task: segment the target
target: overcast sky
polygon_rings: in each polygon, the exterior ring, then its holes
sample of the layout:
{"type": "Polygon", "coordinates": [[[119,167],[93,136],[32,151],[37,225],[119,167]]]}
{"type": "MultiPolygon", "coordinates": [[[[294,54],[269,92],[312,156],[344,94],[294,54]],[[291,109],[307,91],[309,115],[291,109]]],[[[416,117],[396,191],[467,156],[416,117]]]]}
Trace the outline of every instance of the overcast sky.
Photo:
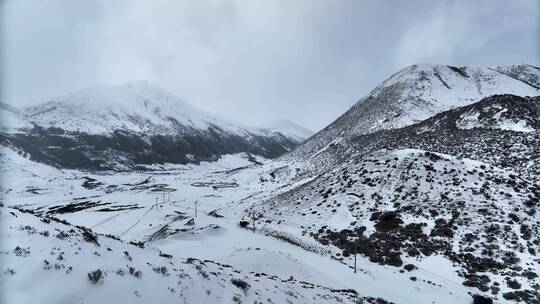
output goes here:
{"type": "Polygon", "coordinates": [[[2,101],[21,107],[49,100],[55,96],[98,84],[117,84],[137,80],[146,80],[174,93],[186,101],[205,109],[250,124],[280,118],[292,120],[316,131],[336,118],[388,76],[407,65],[419,62],[479,66],[524,63],[539,65],[539,0],[398,1],[270,0],[196,0],[192,1],[166,0],[87,1],[63,0],[5,0],[2,9],[2,101]]]}

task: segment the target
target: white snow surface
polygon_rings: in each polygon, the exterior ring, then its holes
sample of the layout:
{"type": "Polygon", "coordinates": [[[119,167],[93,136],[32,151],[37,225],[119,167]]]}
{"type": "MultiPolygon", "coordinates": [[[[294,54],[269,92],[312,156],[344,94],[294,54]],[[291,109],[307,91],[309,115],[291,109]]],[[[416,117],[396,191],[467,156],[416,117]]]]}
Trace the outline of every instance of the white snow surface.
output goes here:
{"type": "Polygon", "coordinates": [[[346,291],[333,291],[329,288],[301,280],[312,277],[318,270],[305,268],[288,252],[292,249],[286,243],[238,228],[236,217],[229,217],[229,213],[239,209],[229,200],[238,200],[249,193],[257,193],[258,188],[245,183],[255,176],[240,176],[242,182],[230,176],[227,170],[253,165],[244,154],[228,155],[213,163],[202,163],[198,165],[176,166],[156,172],[90,175],[72,170],[59,170],[33,162],[9,149],[4,149],[0,157],[2,176],[10,176],[2,184],[2,204],[0,208],[0,261],[1,303],[206,303],[267,302],[270,298],[275,303],[356,303],[357,295],[346,291]],[[103,203],[119,211],[99,211],[103,206],[87,209],[73,213],[54,213],[54,206],[88,201],[103,203]],[[126,242],[147,240],[149,235],[167,225],[184,229],[164,239],[148,242],[144,250],[126,242]],[[160,185],[164,182],[176,189],[170,200],[161,201],[157,207],[154,199],[162,199],[165,192],[142,188],[136,184],[151,178],[150,183],[160,185]],[[82,229],[45,219],[51,217],[89,228],[95,233],[110,234],[122,240],[116,240],[103,235],[96,235],[99,245],[85,240],[82,229]],[[241,188],[213,188],[209,186],[192,186],[192,182],[240,182],[241,188]],[[91,190],[80,186],[90,176],[104,182],[108,185],[91,190]],[[87,273],[98,269],[105,274],[95,285],[87,278],[87,273]],[[193,203],[199,201],[198,214],[194,225],[184,225],[193,215],[193,203]],[[227,218],[216,218],[208,215],[209,211],[220,206],[227,218]],[[250,284],[245,290],[232,284],[232,279],[239,279],[250,284]],[[42,214],[37,216],[19,211],[38,207],[42,214]],[[187,218],[173,219],[180,214],[188,214],[187,218]],[[115,183],[118,187],[113,191],[109,183],[115,183]],[[160,256],[161,251],[174,257],[160,256]],[[139,209],[121,208],[132,205],[139,209]],[[136,271],[141,271],[141,276],[134,275],[136,271]]]}
{"type": "Polygon", "coordinates": [[[0,132],[13,133],[18,132],[23,129],[27,129],[32,128],[32,124],[27,120],[25,118],[22,114],[15,109],[8,106],[0,103],[0,132]]]}
{"type": "MultiPolygon", "coordinates": [[[[399,128],[423,120],[443,111],[477,102],[483,98],[497,94],[511,94],[521,96],[534,96],[540,94],[540,89],[536,88],[517,79],[513,78],[502,72],[511,69],[516,66],[509,66],[493,68],[485,67],[463,67],[462,70],[467,74],[466,78],[446,65],[418,64],[406,68],[391,77],[380,85],[367,96],[376,98],[381,96],[387,88],[394,86],[404,87],[400,94],[394,102],[401,106],[405,115],[401,115],[396,119],[387,120],[371,129],[371,131],[389,128],[399,128]],[[419,107],[415,100],[426,102],[425,107],[419,107]]],[[[535,75],[540,76],[540,71],[530,66],[523,65],[523,69],[535,75]]]]}
{"type": "Polygon", "coordinates": [[[1,256],[2,268],[2,292],[0,299],[3,303],[57,303],[61,304],[78,303],[215,303],[262,302],[271,297],[275,303],[333,303],[337,302],[352,303],[356,296],[352,293],[332,291],[325,287],[303,283],[296,280],[284,280],[273,277],[240,271],[230,266],[208,261],[162,256],[158,248],[143,249],[105,236],[96,236],[98,242],[94,243],[85,239],[82,229],[13,210],[8,212],[3,207],[0,211],[2,246],[1,256]],[[103,275],[93,284],[88,277],[89,273],[100,270],[103,275]],[[244,289],[233,284],[233,280],[241,280],[249,285],[244,289]]]}
{"type": "MultiPolygon", "coordinates": [[[[225,156],[217,162],[198,165],[162,167],[155,171],[92,174],[70,170],[59,170],[35,163],[9,150],[2,155],[2,175],[11,177],[4,182],[2,191],[4,206],[0,208],[5,227],[2,246],[0,280],[6,283],[8,293],[3,295],[9,303],[28,300],[31,295],[34,303],[49,303],[53,296],[56,303],[99,303],[103,301],[145,303],[159,301],[166,303],[186,299],[187,303],[230,303],[235,295],[250,302],[272,298],[274,303],[285,303],[292,290],[296,296],[292,303],[335,303],[339,300],[350,301],[346,295],[333,294],[319,298],[315,294],[329,294],[328,289],[355,289],[360,296],[380,297],[398,303],[468,303],[471,299],[468,292],[479,293],[475,289],[459,285],[453,266],[445,259],[435,256],[423,261],[410,261],[424,269],[414,274],[421,280],[411,282],[409,273],[400,273],[398,268],[374,264],[359,256],[359,273],[353,273],[351,260],[338,261],[331,257],[338,251],[334,246],[326,247],[301,234],[303,222],[301,218],[286,217],[287,221],[282,225],[257,222],[255,231],[238,227],[238,222],[253,205],[269,200],[276,195],[300,186],[312,180],[301,168],[274,161],[258,165],[249,162],[244,154],[225,156]],[[92,229],[93,233],[110,234],[120,238],[123,243],[99,236],[101,247],[82,241],[80,236],[71,236],[67,242],[61,242],[55,235],[70,228],[44,225],[39,219],[47,215],[92,229]],[[93,286],[85,274],[97,268],[104,270],[106,275],[102,283],[93,286]],[[211,263],[187,265],[182,262],[189,257],[232,265],[232,270],[211,263]],[[88,202],[98,205],[74,212],[59,212],[58,206],[80,205],[88,202]],[[246,293],[231,285],[229,279],[239,277],[253,286],[246,293]],[[128,272],[128,266],[143,271],[143,279],[138,279],[129,274],[122,276],[116,274],[118,267],[128,272]],[[27,224],[38,231],[48,230],[51,234],[47,239],[38,233],[30,235],[24,228],[27,224]],[[17,246],[30,249],[27,257],[15,256],[14,251],[17,246]],[[157,266],[167,266],[170,276],[164,276],[151,270],[157,266]],[[146,241],[144,250],[128,245],[128,241],[146,241]],[[306,291],[298,286],[308,284],[325,286],[306,291]],[[37,216],[22,213],[12,208],[36,210],[37,216]],[[87,178],[95,179],[95,188],[84,188],[87,178]],[[297,246],[283,241],[272,235],[295,239],[297,246]],[[55,269],[55,263],[73,267],[73,271],[66,274],[66,268],[55,269]],[[174,256],[171,261],[157,256],[160,251],[174,256]],[[212,274],[210,281],[201,277],[200,270],[212,274]],[[133,260],[128,262],[122,251],[128,251],[133,260]],[[187,273],[190,277],[177,281],[180,273],[187,273]],[[45,258],[53,269],[44,269],[45,258]],[[276,275],[276,282],[265,279],[276,275]],[[223,217],[211,216],[211,210],[223,217]],[[57,260],[61,251],[64,261],[57,260]],[[168,291],[167,287],[173,288],[177,293],[168,291]],[[169,193],[164,188],[177,190],[169,193]],[[255,273],[266,273],[258,278],[255,273]],[[158,231],[167,232],[160,236],[158,231]],[[286,283],[292,277],[294,282],[286,283]]],[[[341,210],[326,221],[334,227],[343,228],[353,219],[347,210],[341,210]]],[[[398,152],[394,155],[401,159],[418,152],[398,152]]]]}
{"type": "Polygon", "coordinates": [[[461,115],[459,120],[457,120],[456,124],[458,128],[465,129],[470,129],[484,127],[482,128],[488,127],[488,128],[505,130],[518,132],[522,132],[529,133],[537,131],[524,120],[516,120],[504,118],[499,117],[508,109],[502,109],[493,116],[496,120],[496,124],[489,124],[483,123],[478,119],[480,114],[481,113],[476,112],[473,110],[468,112],[461,115]]]}

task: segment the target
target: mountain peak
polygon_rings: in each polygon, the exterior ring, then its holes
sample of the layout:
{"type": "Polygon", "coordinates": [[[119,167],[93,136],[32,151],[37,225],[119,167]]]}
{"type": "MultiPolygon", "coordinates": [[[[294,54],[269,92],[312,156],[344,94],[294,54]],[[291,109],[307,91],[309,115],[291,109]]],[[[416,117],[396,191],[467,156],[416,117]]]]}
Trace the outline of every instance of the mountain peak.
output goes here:
{"type": "Polygon", "coordinates": [[[262,128],[272,131],[276,131],[281,133],[286,136],[297,139],[297,140],[302,141],[308,138],[314,134],[314,132],[302,126],[295,122],[285,119],[279,119],[268,122],[262,128]]]}
{"type": "Polygon", "coordinates": [[[31,107],[25,109],[31,119],[38,122],[44,127],[52,127],[61,128],[68,131],[76,131],[94,134],[103,134],[110,133],[115,130],[129,130],[137,132],[169,134],[175,132],[176,121],[187,128],[206,129],[214,125],[228,131],[235,132],[243,128],[224,118],[204,111],[182,100],[175,95],[145,81],[138,81],[119,85],[101,85],[80,90],[54,99],[39,105],[31,107]]]}
{"type": "Polygon", "coordinates": [[[278,156],[290,150],[307,137],[298,135],[298,128],[280,129],[279,133],[265,129],[251,128],[218,115],[201,110],[170,93],[145,81],[137,81],[119,85],[101,85],[77,91],[48,101],[42,104],[24,109],[20,115],[6,111],[8,115],[7,123],[1,128],[2,133],[19,135],[7,136],[3,141],[14,147],[32,149],[32,159],[66,168],[105,169],[120,169],[133,168],[140,165],[169,162],[181,164],[217,160],[221,155],[244,152],[270,158],[278,156]],[[64,157],[66,150],[71,151],[69,157],[64,157]],[[27,140],[35,135],[40,140],[27,140]]]}
{"type": "Polygon", "coordinates": [[[540,70],[528,64],[491,67],[473,67],[444,65],[423,63],[408,66],[390,77],[373,90],[369,95],[361,99],[352,109],[363,107],[363,111],[370,110],[377,110],[381,115],[388,116],[384,119],[357,124],[355,131],[363,134],[373,132],[378,130],[405,126],[422,120],[442,111],[452,108],[467,105],[491,95],[500,94],[512,94],[520,96],[532,96],[540,94],[540,70]]]}
{"type": "Polygon", "coordinates": [[[491,95],[502,94],[512,94],[518,96],[533,96],[540,95],[540,70],[530,65],[513,65],[493,68],[485,67],[470,67],[429,64],[422,63],[409,66],[397,72],[384,81],[366,96],[361,99],[339,118],[324,129],[306,141],[291,153],[290,157],[310,158],[316,155],[324,158],[321,152],[326,150],[332,143],[350,140],[359,135],[372,133],[382,130],[399,128],[417,123],[444,111],[471,104],[491,95]]]}

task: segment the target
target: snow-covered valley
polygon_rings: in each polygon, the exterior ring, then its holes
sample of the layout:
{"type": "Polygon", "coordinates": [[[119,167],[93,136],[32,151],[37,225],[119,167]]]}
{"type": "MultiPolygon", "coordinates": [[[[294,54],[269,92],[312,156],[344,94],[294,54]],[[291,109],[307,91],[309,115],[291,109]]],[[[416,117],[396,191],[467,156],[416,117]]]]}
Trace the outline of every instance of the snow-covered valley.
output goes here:
{"type": "Polygon", "coordinates": [[[265,128],[245,127],[200,111],[145,83],[88,90],[21,111],[2,105],[1,109],[8,119],[1,132],[0,280],[7,291],[0,296],[1,303],[127,303],[450,303],[539,303],[540,187],[540,107],[538,93],[538,68],[526,65],[480,69],[416,65],[396,73],[329,126],[312,137],[310,131],[294,123],[279,121],[265,128]]]}
{"type": "MultiPolygon", "coordinates": [[[[3,226],[2,277],[11,292],[5,295],[7,302],[17,302],[34,296],[24,290],[38,278],[52,275],[55,279],[35,291],[58,303],[69,303],[80,300],[95,301],[101,299],[140,302],[159,299],[165,302],[174,302],[181,293],[189,303],[198,297],[209,302],[219,302],[222,297],[234,297],[234,291],[214,291],[218,287],[206,287],[215,294],[205,296],[203,290],[173,294],[169,297],[154,295],[152,288],[160,288],[167,294],[164,286],[153,286],[155,273],[147,262],[154,266],[169,265],[169,260],[155,257],[160,253],[173,255],[175,263],[190,258],[208,260],[230,265],[242,273],[237,275],[252,285],[260,273],[293,283],[278,288],[299,288],[293,284],[315,284],[334,289],[355,289],[361,297],[380,297],[397,302],[406,298],[417,303],[430,303],[435,300],[453,303],[469,298],[466,288],[459,286],[459,282],[449,283],[437,279],[438,274],[448,278],[448,264],[444,273],[422,273],[419,281],[413,282],[396,267],[371,264],[366,258],[359,258],[357,274],[353,272],[351,259],[339,261],[332,257],[332,251],[308,238],[303,238],[289,225],[277,231],[302,243],[304,248],[281,239],[271,232],[265,223],[257,221],[253,230],[251,220],[245,229],[239,225],[245,209],[254,203],[266,200],[274,193],[287,191],[295,185],[290,179],[274,179],[269,173],[279,168],[274,162],[256,166],[240,155],[229,156],[216,163],[173,168],[154,172],[117,174],[87,174],[75,171],[43,170],[42,166],[9,153],[3,155],[3,160],[10,160],[11,165],[4,164],[12,177],[4,186],[3,226]],[[65,236],[60,232],[71,228],[54,221],[65,221],[74,226],[86,227],[99,237],[100,246],[79,240],[74,244],[63,244],[64,237],[71,240],[76,236],[65,236]],[[136,278],[123,282],[116,271],[126,265],[142,271],[141,284],[136,278]],[[106,274],[100,286],[94,286],[85,274],[99,268],[106,274]],[[123,252],[138,252],[133,266],[123,256],[123,252]],[[59,286],[72,283],[73,292],[65,293],[59,286]],[[110,246],[118,257],[110,257],[105,246],[110,246]],[[144,250],[128,242],[135,244],[144,243],[144,250]],[[121,242],[102,236],[110,234],[121,242]],[[119,289],[119,285],[132,283],[129,287],[119,289]],[[79,245],[81,255],[72,249],[79,245]],[[50,216],[54,225],[46,223],[50,216]],[[389,290],[388,285],[401,287],[389,290]],[[43,231],[48,231],[46,238],[43,231]]],[[[157,280],[177,289],[175,281],[170,279],[157,280]]],[[[250,289],[245,295],[238,290],[239,297],[257,298],[250,289]]],[[[354,294],[338,293],[334,296],[343,299],[354,294]]],[[[435,258],[427,263],[444,264],[442,260],[435,258]]],[[[260,286],[270,284],[261,279],[260,286]]],[[[306,298],[304,302],[311,303],[314,299],[306,298]]],[[[198,281],[192,281],[188,284],[196,285],[198,281]]],[[[295,298],[293,304],[302,300],[295,298]]],[[[306,182],[301,178],[296,183],[306,182]]],[[[310,296],[300,292],[304,298],[310,296]]]]}
{"type": "MultiPolygon", "coordinates": [[[[436,254],[421,258],[406,258],[403,264],[414,264],[414,269],[404,270],[396,266],[373,263],[368,255],[358,255],[357,272],[353,271],[353,256],[343,257],[338,246],[321,244],[304,231],[307,226],[341,229],[349,228],[349,223],[363,217],[361,224],[370,226],[368,218],[354,210],[340,209],[336,212],[319,211],[318,219],[310,220],[294,212],[277,213],[282,207],[274,207],[276,194],[300,191],[318,180],[304,174],[304,168],[257,159],[255,164],[244,154],[228,155],[217,162],[183,166],[172,165],[157,171],[120,173],[102,172],[98,174],[56,169],[32,162],[10,151],[4,151],[2,168],[9,171],[10,180],[4,181],[2,215],[3,221],[2,278],[11,292],[4,295],[8,303],[22,301],[29,295],[25,290],[39,278],[52,275],[55,279],[35,290],[57,303],[107,300],[142,302],[152,301],[175,302],[179,297],[190,303],[203,300],[209,303],[227,302],[236,297],[242,299],[260,299],[265,292],[257,289],[277,284],[280,295],[287,298],[286,290],[297,290],[302,298],[294,297],[291,303],[334,302],[338,298],[346,301],[363,297],[380,298],[396,303],[469,303],[472,294],[481,293],[478,289],[461,285],[463,281],[447,256],[436,254]],[[219,273],[217,281],[231,273],[216,270],[220,264],[232,265],[233,276],[239,277],[254,287],[245,291],[210,285],[192,279],[175,281],[168,275],[160,275],[158,280],[152,267],[164,265],[172,269],[189,258],[212,262],[206,271],[219,273]],[[76,244],[61,242],[78,238],[61,232],[73,229],[56,221],[87,229],[102,242],[99,246],[78,239],[76,244]],[[116,272],[124,266],[126,274],[132,266],[142,272],[142,278],[127,280],[116,272]],[[99,269],[106,274],[97,286],[88,281],[87,273],[99,269]],[[307,285],[318,285],[316,295],[329,294],[320,298],[297,289],[307,285]],[[138,252],[133,264],[123,252],[138,252]],[[73,284],[73,292],[65,293],[60,286],[73,284]],[[159,253],[173,256],[174,260],[159,258],[159,253]],[[255,212],[264,215],[254,221],[250,215],[255,212]],[[112,247],[116,257],[104,250],[106,246],[112,247]],[[350,290],[359,293],[335,292],[329,290],[350,290]],[[163,285],[167,285],[178,292],[167,291],[163,285]],[[212,291],[205,296],[203,287],[212,291]],[[274,277],[276,281],[269,281],[265,277],[274,277]],[[195,285],[198,291],[188,288],[195,285]]],[[[523,266],[532,267],[532,274],[540,271],[538,261],[521,255],[523,266]]],[[[357,198],[344,192],[343,208],[357,198]]],[[[465,208],[475,199],[464,197],[465,208]]],[[[395,154],[410,157],[407,151],[395,154]]],[[[427,221],[430,230],[436,222],[427,221]]],[[[482,166],[473,162],[474,167],[482,166]]]]}

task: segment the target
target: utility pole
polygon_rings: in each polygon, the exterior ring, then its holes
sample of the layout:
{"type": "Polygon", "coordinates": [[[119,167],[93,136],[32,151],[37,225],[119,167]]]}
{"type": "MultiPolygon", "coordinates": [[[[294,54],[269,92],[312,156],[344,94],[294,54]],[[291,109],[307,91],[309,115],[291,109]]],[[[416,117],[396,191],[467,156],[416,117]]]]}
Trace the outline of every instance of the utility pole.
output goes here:
{"type": "Polygon", "coordinates": [[[354,257],[354,273],[358,272],[357,271],[357,254],[355,250],[354,257]]]}
{"type": "Polygon", "coordinates": [[[360,241],[356,240],[354,244],[354,273],[357,273],[357,257],[359,244],[358,242],[360,241]]]}

